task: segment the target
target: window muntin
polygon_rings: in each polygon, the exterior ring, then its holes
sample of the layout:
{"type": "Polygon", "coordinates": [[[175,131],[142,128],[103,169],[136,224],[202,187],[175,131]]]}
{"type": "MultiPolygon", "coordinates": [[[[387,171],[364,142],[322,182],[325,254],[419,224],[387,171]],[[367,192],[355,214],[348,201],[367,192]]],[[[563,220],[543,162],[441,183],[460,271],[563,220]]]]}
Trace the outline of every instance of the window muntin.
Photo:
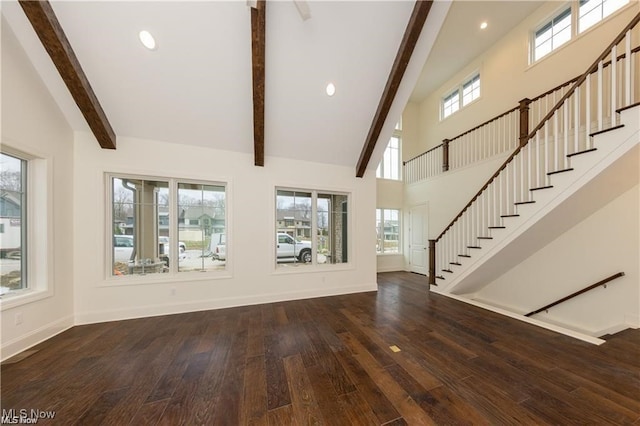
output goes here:
{"type": "Polygon", "coordinates": [[[307,266],[317,264],[336,264],[348,262],[348,194],[304,190],[276,189],[276,217],[275,254],[277,267],[298,266],[307,266]]]}
{"type": "Polygon", "coordinates": [[[461,108],[469,104],[480,97],[480,75],[477,71],[469,78],[463,81],[458,87],[442,98],[441,105],[441,119],[445,119],[456,112],[461,108]]]}
{"type": "Polygon", "coordinates": [[[189,182],[173,179],[109,176],[111,198],[111,271],[110,275],[119,277],[126,276],[156,275],[165,273],[224,270],[226,263],[226,188],[224,184],[189,182]],[[171,226],[178,227],[172,231],[171,226]]]}
{"type": "Polygon", "coordinates": [[[459,98],[460,98],[458,89],[456,90],[444,98],[442,104],[443,118],[447,117],[459,110],[459,105],[460,103],[459,98]]]}
{"type": "Polygon", "coordinates": [[[571,7],[567,7],[556,15],[535,32],[534,41],[534,61],[536,61],[562,45],[571,39],[572,33],[572,26],[571,7]]]}
{"type": "Polygon", "coordinates": [[[479,74],[477,74],[469,80],[463,84],[462,95],[462,105],[465,106],[472,102],[480,96],[480,78],[479,74]]]}
{"type": "Polygon", "coordinates": [[[0,157],[0,222],[1,226],[0,243],[0,294],[28,288],[27,278],[27,161],[12,155],[1,152],[0,157]]]}
{"type": "Polygon", "coordinates": [[[376,252],[379,254],[396,254],[401,253],[401,225],[400,220],[401,214],[400,210],[394,209],[376,209],[376,229],[377,237],[376,252]]]}
{"type": "Polygon", "coordinates": [[[578,30],[580,33],[588,29],[627,4],[628,4],[629,0],[579,0],[579,9],[578,30]]]}

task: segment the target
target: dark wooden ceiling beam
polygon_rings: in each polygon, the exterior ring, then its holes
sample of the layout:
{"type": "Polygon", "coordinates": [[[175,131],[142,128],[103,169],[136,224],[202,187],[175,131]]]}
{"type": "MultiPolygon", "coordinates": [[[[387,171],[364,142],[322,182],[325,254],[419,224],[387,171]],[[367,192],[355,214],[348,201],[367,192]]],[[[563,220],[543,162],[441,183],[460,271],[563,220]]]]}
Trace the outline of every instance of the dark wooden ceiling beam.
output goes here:
{"type": "Polygon", "coordinates": [[[407,67],[429,12],[432,5],[432,1],[427,1],[417,0],[410,18],[385,87],[372,123],[363,147],[356,169],[356,177],[363,177],[378,139],[407,67]]]}
{"type": "Polygon", "coordinates": [[[36,33],[53,62],[89,126],[102,148],[109,149],[116,149],[116,136],[66,36],[49,2],[45,1],[31,1],[19,0],[20,4],[36,33]]]}
{"type": "Polygon", "coordinates": [[[253,117],[254,139],[254,164],[257,166],[264,166],[264,125],[265,103],[265,44],[266,4],[266,0],[257,0],[256,7],[251,7],[252,57],[253,83],[253,117]]]}

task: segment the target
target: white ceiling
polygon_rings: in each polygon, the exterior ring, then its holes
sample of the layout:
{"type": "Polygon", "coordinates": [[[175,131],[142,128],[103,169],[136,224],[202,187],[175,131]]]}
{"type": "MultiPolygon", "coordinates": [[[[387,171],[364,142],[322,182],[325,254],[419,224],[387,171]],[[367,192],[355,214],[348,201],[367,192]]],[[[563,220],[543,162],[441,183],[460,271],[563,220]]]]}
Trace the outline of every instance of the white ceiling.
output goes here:
{"type": "MultiPolygon", "coordinates": [[[[53,7],[81,64],[117,135],[253,153],[253,138],[250,21],[250,10],[245,0],[230,1],[101,1],[53,1],[53,7]],[[147,51],[136,37],[141,29],[150,30],[159,44],[155,51],[147,51]]],[[[265,148],[266,157],[275,156],[344,165],[355,167],[413,7],[414,1],[309,1],[311,19],[301,20],[293,1],[269,1],[267,8],[266,50],[265,148]],[[328,98],[324,89],[329,81],[336,85],[336,95],[328,98]]],[[[455,1],[413,95],[414,100],[422,98],[481,52],[541,3],[517,2],[455,1]],[[490,22],[489,32],[479,38],[475,30],[483,17],[490,22]]],[[[17,3],[13,1],[2,1],[2,12],[74,129],[89,130],[17,3]]],[[[408,98],[449,7],[449,2],[435,2],[426,25],[430,39],[419,43],[412,59],[414,72],[408,70],[380,139],[387,140],[408,98]]]]}
{"type": "Polygon", "coordinates": [[[504,36],[513,28],[544,3],[544,1],[512,0],[497,0],[493,1],[475,0],[455,0],[452,4],[436,41],[410,98],[411,102],[419,102],[423,100],[443,84],[454,74],[460,70],[504,36]],[[480,24],[486,21],[488,26],[485,30],[480,30],[480,24]]]}

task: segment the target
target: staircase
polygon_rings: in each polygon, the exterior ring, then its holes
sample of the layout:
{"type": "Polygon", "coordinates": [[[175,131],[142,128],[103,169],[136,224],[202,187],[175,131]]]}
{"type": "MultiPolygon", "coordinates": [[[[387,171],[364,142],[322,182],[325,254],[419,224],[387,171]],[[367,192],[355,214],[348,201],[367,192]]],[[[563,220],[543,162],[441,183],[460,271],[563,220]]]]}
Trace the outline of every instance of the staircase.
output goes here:
{"type": "Polygon", "coordinates": [[[576,79],[568,89],[560,93],[550,92],[532,101],[523,100],[529,109],[528,120],[537,124],[531,132],[520,136],[519,146],[481,189],[435,240],[430,240],[429,282],[431,291],[442,294],[469,298],[505,271],[505,266],[518,264],[593,211],[637,183],[631,179],[626,187],[616,179],[628,169],[633,176],[640,153],[640,79],[638,75],[638,48],[632,49],[631,42],[637,35],[638,14],[583,75],[576,79]]]}

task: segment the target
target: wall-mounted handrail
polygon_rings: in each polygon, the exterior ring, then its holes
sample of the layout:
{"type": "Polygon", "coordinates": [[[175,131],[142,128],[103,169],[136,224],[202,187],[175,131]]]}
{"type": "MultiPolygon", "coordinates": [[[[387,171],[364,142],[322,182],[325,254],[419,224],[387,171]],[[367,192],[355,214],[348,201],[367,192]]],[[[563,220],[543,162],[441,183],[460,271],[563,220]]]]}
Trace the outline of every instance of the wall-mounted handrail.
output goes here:
{"type": "Polygon", "coordinates": [[[609,282],[625,275],[624,271],[615,274],[596,283],[582,289],[554,302],[547,305],[534,311],[530,312],[524,315],[528,317],[547,310],[555,306],[600,286],[606,285],[609,282]]]}

